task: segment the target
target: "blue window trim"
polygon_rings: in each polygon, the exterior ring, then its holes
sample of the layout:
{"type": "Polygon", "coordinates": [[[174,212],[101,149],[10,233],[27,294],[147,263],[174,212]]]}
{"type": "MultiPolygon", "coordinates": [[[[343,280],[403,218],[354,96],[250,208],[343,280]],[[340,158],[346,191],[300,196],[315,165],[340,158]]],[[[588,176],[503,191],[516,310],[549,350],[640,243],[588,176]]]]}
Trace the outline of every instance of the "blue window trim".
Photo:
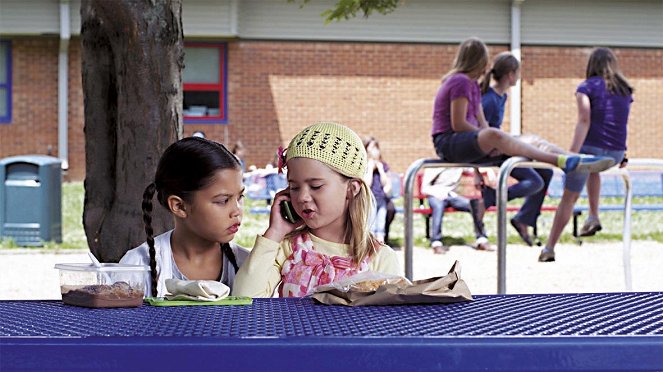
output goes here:
{"type": "Polygon", "coordinates": [[[7,72],[6,83],[0,83],[0,88],[6,88],[7,92],[7,116],[0,116],[0,124],[7,124],[11,123],[12,119],[12,63],[11,65],[12,60],[11,55],[12,57],[11,41],[7,40],[0,40],[0,44],[6,44],[7,48],[7,62],[6,60],[7,72]]]}
{"type": "Polygon", "coordinates": [[[196,45],[198,46],[207,44],[211,46],[218,47],[223,49],[223,60],[222,79],[223,83],[222,92],[223,97],[222,102],[224,117],[221,119],[205,119],[207,118],[195,119],[189,118],[183,119],[184,124],[228,124],[228,112],[227,81],[228,52],[227,43],[223,42],[205,42],[190,40],[185,42],[185,46],[190,45],[196,45]]]}

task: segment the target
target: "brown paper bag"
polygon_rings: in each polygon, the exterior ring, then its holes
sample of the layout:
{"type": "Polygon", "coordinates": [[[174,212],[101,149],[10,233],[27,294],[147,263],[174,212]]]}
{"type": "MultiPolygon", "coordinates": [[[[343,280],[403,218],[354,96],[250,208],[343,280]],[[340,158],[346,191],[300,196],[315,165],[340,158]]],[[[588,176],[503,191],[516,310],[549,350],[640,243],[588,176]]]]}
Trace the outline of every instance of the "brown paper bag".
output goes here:
{"type": "Polygon", "coordinates": [[[355,306],[379,305],[427,304],[451,303],[474,300],[465,282],[460,277],[460,263],[456,260],[447,275],[442,277],[437,277],[411,282],[387,280],[387,284],[380,285],[376,290],[368,291],[353,290],[352,286],[345,288],[333,284],[319,287],[311,297],[321,304],[355,306]]]}

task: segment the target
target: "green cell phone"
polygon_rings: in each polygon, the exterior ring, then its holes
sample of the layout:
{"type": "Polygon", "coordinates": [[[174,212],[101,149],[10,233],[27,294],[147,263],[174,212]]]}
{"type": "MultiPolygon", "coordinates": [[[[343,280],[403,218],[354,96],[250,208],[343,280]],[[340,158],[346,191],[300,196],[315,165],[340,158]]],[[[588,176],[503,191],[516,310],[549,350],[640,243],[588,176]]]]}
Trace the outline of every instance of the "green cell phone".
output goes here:
{"type": "Polygon", "coordinates": [[[280,209],[282,217],[287,221],[294,224],[295,223],[302,219],[301,218],[295,211],[292,205],[289,201],[285,200],[284,200],[280,202],[280,209]]]}

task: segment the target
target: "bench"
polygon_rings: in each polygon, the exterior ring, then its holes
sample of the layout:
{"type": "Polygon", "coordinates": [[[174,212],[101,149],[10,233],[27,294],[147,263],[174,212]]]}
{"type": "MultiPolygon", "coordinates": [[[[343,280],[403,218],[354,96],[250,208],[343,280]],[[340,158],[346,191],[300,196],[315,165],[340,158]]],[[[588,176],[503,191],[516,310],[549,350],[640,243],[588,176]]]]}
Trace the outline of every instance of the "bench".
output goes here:
{"type": "Polygon", "coordinates": [[[287,187],[287,180],[284,174],[280,174],[275,171],[273,172],[254,172],[245,175],[244,182],[246,190],[245,194],[247,198],[254,200],[264,200],[266,205],[263,207],[253,207],[248,211],[253,214],[269,214],[271,209],[270,206],[275,195],[279,191],[287,187]]]}
{"type": "MultiPolygon", "coordinates": [[[[413,213],[422,215],[425,220],[425,224],[426,238],[430,238],[430,217],[432,214],[432,209],[428,203],[427,195],[421,191],[423,177],[423,173],[417,173],[414,183],[413,196],[415,204],[413,209],[413,213]]],[[[470,199],[477,198],[481,198],[480,192],[474,189],[474,172],[465,170],[461,179],[460,187],[462,190],[459,194],[470,199]]],[[[403,196],[399,193],[402,188],[403,178],[399,175],[394,175],[397,177],[392,177],[392,190],[398,190],[398,194],[393,194],[403,196]]],[[[536,226],[533,227],[533,239],[535,243],[540,246],[541,244],[536,226]]],[[[557,205],[543,205],[540,211],[557,211],[557,205]]],[[[520,206],[513,205],[506,208],[507,212],[519,212],[520,206]]],[[[446,207],[444,213],[454,213],[459,211],[451,207],[446,207]]],[[[496,206],[492,206],[486,209],[486,212],[497,212],[496,206]]],[[[396,208],[396,213],[402,213],[404,208],[396,208]]],[[[513,183],[517,182],[515,179],[513,183]]]]}
{"type": "MultiPolygon", "coordinates": [[[[663,172],[659,170],[650,170],[638,169],[630,170],[627,168],[631,183],[632,197],[663,197],[663,172]]],[[[625,188],[622,176],[618,174],[609,172],[607,173],[601,173],[601,190],[600,197],[601,199],[610,197],[621,198],[625,197],[625,188]]],[[[551,181],[548,192],[548,196],[558,199],[562,197],[563,191],[563,174],[556,172],[551,181]]],[[[578,217],[584,212],[589,211],[589,206],[575,204],[573,212],[573,236],[577,238],[579,233],[578,226],[578,217]]],[[[659,203],[652,204],[648,203],[632,204],[632,211],[663,211],[663,204],[659,203]]],[[[599,212],[608,212],[613,211],[624,212],[624,204],[611,204],[599,203],[599,212]]],[[[580,198],[587,198],[587,192],[585,187],[581,193],[580,198]]]]}

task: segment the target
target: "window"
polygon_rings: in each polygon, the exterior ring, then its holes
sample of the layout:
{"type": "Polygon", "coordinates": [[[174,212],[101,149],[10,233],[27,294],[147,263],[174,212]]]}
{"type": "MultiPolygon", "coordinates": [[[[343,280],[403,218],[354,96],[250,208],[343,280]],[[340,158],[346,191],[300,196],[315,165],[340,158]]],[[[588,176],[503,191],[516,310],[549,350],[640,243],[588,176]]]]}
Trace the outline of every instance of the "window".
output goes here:
{"type": "Polygon", "coordinates": [[[226,86],[226,45],[209,43],[185,43],[185,55],[184,59],[185,65],[183,72],[183,114],[185,123],[227,123],[226,86]]]}
{"type": "Polygon", "coordinates": [[[11,110],[12,106],[11,89],[11,45],[9,41],[0,40],[0,123],[11,123],[11,110]]]}

